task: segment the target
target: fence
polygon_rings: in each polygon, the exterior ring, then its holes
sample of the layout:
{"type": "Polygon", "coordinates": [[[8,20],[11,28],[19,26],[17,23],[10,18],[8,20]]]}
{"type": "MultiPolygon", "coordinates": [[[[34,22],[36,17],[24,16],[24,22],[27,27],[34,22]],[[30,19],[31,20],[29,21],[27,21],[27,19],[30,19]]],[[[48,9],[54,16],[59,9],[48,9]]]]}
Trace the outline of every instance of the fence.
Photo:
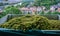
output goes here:
{"type": "MultiPolygon", "coordinates": [[[[57,15],[40,15],[46,17],[51,20],[53,19],[54,20],[59,20],[59,16],[57,15]]],[[[25,16],[22,14],[23,15],[17,14],[18,15],[15,14],[11,14],[8,16],[8,20],[13,18],[16,17],[25,16]]]]}
{"type": "MultiPolygon", "coordinates": [[[[0,19],[0,24],[2,24],[8,21],[13,18],[23,16],[25,15],[17,14],[9,14],[5,16],[0,19]]],[[[49,19],[60,20],[60,15],[40,15],[46,17],[49,19]]]]}
{"type": "Polygon", "coordinates": [[[54,20],[59,20],[59,17],[56,13],[55,15],[51,14],[52,15],[46,14],[48,15],[40,15],[46,17],[51,20],[53,19],[54,20]]]}

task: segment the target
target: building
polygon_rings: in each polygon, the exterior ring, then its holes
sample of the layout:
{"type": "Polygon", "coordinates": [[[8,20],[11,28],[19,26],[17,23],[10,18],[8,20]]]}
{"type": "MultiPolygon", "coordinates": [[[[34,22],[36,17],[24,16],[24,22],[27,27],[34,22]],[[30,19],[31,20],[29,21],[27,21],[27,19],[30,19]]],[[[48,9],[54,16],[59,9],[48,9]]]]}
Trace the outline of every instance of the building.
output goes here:
{"type": "Polygon", "coordinates": [[[19,9],[22,11],[22,14],[31,14],[35,15],[36,14],[40,14],[44,9],[43,8],[39,6],[38,7],[32,6],[34,7],[24,7],[19,9]]]}
{"type": "Polygon", "coordinates": [[[60,12],[60,7],[58,7],[57,10],[57,12],[60,12]]]}
{"type": "Polygon", "coordinates": [[[37,14],[39,14],[43,11],[43,7],[39,7],[38,5],[37,10],[37,14]]]}
{"type": "Polygon", "coordinates": [[[58,8],[57,11],[60,12],[60,8],[58,8]]]}
{"type": "Polygon", "coordinates": [[[58,5],[53,5],[50,7],[50,11],[53,12],[58,11],[56,12],[60,12],[60,3],[56,4],[58,5]]]}
{"type": "Polygon", "coordinates": [[[60,3],[58,3],[57,5],[58,9],[57,7],[57,12],[60,12],[60,3]]]}
{"type": "Polygon", "coordinates": [[[50,7],[50,11],[52,12],[56,10],[55,9],[52,5],[52,7],[50,7]]]}

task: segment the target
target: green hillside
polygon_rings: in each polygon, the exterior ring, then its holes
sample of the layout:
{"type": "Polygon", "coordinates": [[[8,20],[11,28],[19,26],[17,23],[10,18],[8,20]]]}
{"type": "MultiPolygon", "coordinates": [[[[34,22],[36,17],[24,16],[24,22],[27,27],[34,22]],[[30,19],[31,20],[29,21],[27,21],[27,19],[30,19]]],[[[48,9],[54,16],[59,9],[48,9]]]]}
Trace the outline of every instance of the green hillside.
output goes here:
{"type": "Polygon", "coordinates": [[[9,21],[4,24],[1,24],[0,27],[5,28],[18,30],[25,30],[23,31],[28,30],[60,30],[60,26],[59,28],[60,24],[60,21],[58,20],[48,20],[46,17],[35,15],[31,16],[23,16],[15,18],[13,18],[13,19],[9,21]]]}
{"type": "Polygon", "coordinates": [[[35,0],[35,3],[32,5],[37,6],[46,6],[49,10],[49,8],[51,5],[55,5],[60,2],[60,0],[35,0]]]}
{"type": "Polygon", "coordinates": [[[6,8],[5,7],[2,13],[0,13],[0,18],[2,18],[2,17],[7,15],[8,14],[22,14],[22,12],[16,7],[10,6],[6,8]]]}

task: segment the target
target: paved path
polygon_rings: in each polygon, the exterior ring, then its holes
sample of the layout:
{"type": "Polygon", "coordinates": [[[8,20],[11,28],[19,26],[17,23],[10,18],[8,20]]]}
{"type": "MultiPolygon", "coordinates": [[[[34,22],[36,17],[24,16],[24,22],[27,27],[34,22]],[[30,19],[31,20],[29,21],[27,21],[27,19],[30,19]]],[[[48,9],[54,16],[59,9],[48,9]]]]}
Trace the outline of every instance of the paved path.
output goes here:
{"type": "Polygon", "coordinates": [[[0,19],[0,24],[2,24],[6,22],[8,17],[8,15],[5,16],[1,18],[0,19]]]}

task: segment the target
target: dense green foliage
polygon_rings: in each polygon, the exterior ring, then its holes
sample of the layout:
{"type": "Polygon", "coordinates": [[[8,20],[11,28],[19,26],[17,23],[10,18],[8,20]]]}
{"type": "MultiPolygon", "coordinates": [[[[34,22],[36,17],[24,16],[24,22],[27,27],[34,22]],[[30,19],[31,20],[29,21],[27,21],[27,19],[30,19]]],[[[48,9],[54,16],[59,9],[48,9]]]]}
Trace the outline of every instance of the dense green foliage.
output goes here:
{"type": "Polygon", "coordinates": [[[12,29],[24,30],[28,30],[33,29],[31,30],[38,29],[49,29],[47,28],[49,24],[48,21],[48,19],[42,16],[23,16],[21,17],[15,18],[4,24],[0,25],[0,27],[12,29]]]}
{"type": "Polygon", "coordinates": [[[49,9],[50,6],[53,5],[54,5],[60,2],[60,0],[34,0],[34,3],[30,4],[30,2],[23,2],[21,6],[24,7],[29,6],[27,5],[33,6],[31,5],[36,6],[45,6],[49,9]]]}
{"type": "Polygon", "coordinates": [[[50,28],[51,29],[56,30],[60,30],[60,20],[49,20],[50,26],[49,24],[50,28]]]}
{"type": "Polygon", "coordinates": [[[17,8],[13,6],[12,7],[8,7],[4,9],[6,10],[2,11],[7,14],[9,13],[10,14],[21,14],[22,12],[17,8]]]}
{"type": "Polygon", "coordinates": [[[53,5],[54,5],[60,2],[60,0],[35,0],[34,6],[45,6],[49,9],[50,6],[53,5]]]}
{"type": "Polygon", "coordinates": [[[57,14],[60,14],[60,12],[46,12],[48,13],[44,12],[39,13],[43,15],[46,14],[44,15],[50,14],[48,15],[55,14],[53,15],[57,14]]]}
{"type": "Polygon", "coordinates": [[[8,22],[4,23],[6,24],[1,24],[0,27],[5,28],[18,30],[60,30],[60,26],[59,28],[60,24],[60,21],[58,20],[49,20],[45,17],[36,15],[35,17],[35,15],[31,16],[27,15],[29,16],[24,16],[18,17],[13,19],[8,22]]]}
{"type": "Polygon", "coordinates": [[[22,14],[22,13],[18,8],[11,6],[7,7],[6,7],[0,15],[0,18],[8,14],[22,14]]]}
{"type": "Polygon", "coordinates": [[[57,4],[60,0],[35,0],[35,5],[39,6],[44,5],[52,5],[57,4]],[[52,2],[52,3],[51,4],[51,2],[52,2]]]}

